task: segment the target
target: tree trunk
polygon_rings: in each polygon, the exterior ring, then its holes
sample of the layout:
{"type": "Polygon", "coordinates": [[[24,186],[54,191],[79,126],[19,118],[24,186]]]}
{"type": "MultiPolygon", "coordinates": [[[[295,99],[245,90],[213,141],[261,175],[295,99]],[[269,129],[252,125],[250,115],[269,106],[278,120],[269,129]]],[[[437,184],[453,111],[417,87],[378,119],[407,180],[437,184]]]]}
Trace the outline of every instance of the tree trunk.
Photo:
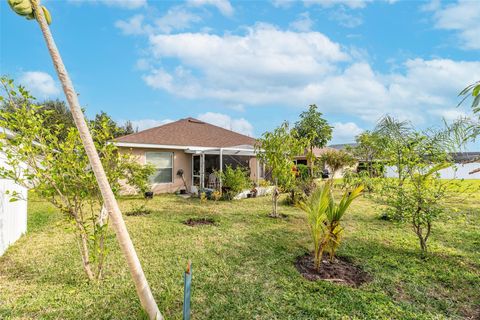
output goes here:
{"type": "Polygon", "coordinates": [[[82,259],[82,265],[83,269],[89,280],[94,280],[95,278],[94,274],[91,268],[90,258],[89,255],[88,242],[87,235],[83,226],[79,221],[80,220],[76,219],[76,226],[78,230],[78,241],[82,259]]]}
{"type": "Polygon", "coordinates": [[[55,68],[61,83],[78,130],[95,176],[106,208],[111,218],[113,227],[115,231],[121,249],[125,257],[142,305],[151,319],[163,319],[152,294],[139,260],[130,237],[117,202],[109,184],[104,170],[94,144],[83,114],[79,104],[78,98],[55,43],[51,34],[38,0],[30,0],[35,12],[55,68]]]}
{"type": "Polygon", "coordinates": [[[309,159],[310,157],[309,161],[310,167],[310,174],[311,178],[314,178],[314,161],[313,146],[310,146],[310,154],[309,159]]]}
{"type": "Polygon", "coordinates": [[[272,197],[273,203],[273,210],[272,215],[273,217],[277,217],[277,211],[278,193],[278,188],[279,187],[275,186],[272,197]]]}

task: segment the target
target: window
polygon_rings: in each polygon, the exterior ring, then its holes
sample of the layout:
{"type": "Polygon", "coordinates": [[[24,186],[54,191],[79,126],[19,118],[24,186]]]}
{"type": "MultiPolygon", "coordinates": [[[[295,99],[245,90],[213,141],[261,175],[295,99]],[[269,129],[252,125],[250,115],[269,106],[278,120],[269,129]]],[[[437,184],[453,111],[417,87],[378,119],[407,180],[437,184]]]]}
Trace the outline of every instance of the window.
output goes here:
{"type": "Polygon", "coordinates": [[[154,184],[159,183],[169,183],[173,182],[173,152],[146,152],[146,162],[153,165],[156,169],[155,173],[150,177],[150,182],[154,184]]]}

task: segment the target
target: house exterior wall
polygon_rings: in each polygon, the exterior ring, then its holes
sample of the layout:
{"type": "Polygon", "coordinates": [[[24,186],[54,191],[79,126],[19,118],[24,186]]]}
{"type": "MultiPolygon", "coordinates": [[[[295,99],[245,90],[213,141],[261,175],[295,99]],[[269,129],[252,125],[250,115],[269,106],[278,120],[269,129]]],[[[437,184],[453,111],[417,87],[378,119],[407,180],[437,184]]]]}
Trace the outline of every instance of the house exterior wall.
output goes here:
{"type": "MultiPolygon", "coordinates": [[[[179,169],[183,169],[185,181],[189,192],[192,185],[192,153],[186,153],[182,150],[163,149],[143,148],[131,148],[119,147],[119,152],[122,154],[129,154],[136,158],[136,161],[142,164],[146,164],[146,152],[173,152],[173,183],[165,183],[155,184],[152,186],[152,190],[155,194],[168,193],[172,193],[185,188],[182,178],[176,175],[176,174],[179,169]]],[[[257,158],[252,156],[249,161],[250,173],[250,179],[253,181],[258,181],[257,158]]],[[[127,195],[136,193],[136,191],[126,185],[125,184],[121,193],[127,195]]]]}
{"type": "MultiPolygon", "coordinates": [[[[16,184],[12,180],[0,179],[0,256],[4,253],[6,249],[24,234],[26,233],[27,229],[27,189],[16,184]],[[10,202],[10,198],[6,193],[6,191],[12,192],[15,191],[19,193],[22,199],[14,202],[10,202]]],[[[5,166],[3,154],[0,154],[0,166],[5,166]]]]}
{"type": "MultiPolygon", "coordinates": [[[[173,193],[185,187],[182,178],[176,174],[179,169],[183,169],[185,181],[189,189],[192,184],[192,166],[191,162],[192,158],[192,154],[188,154],[181,150],[142,148],[119,148],[119,152],[123,154],[130,154],[136,158],[139,163],[146,164],[146,152],[173,152],[173,174],[172,172],[173,182],[169,183],[161,183],[152,185],[152,190],[155,194],[164,193],[173,193]]],[[[123,191],[124,194],[131,194],[136,193],[132,189],[125,187],[123,191]]]]}
{"type": "MultiPolygon", "coordinates": [[[[443,169],[439,171],[440,177],[442,179],[480,179],[480,173],[470,174],[468,173],[480,167],[480,163],[468,163],[466,164],[456,164],[455,167],[450,167],[443,169]]],[[[398,177],[396,167],[390,166],[386,166],[386,177],[398,177]]]]}

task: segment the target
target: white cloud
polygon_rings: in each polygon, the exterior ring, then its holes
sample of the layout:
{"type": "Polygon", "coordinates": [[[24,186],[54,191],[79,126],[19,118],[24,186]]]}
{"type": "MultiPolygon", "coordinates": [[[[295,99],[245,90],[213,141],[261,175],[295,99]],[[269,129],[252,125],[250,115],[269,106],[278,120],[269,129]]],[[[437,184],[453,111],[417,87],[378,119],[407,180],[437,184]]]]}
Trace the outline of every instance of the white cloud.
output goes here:
{"type": "Polygon", "coordinates": [[[290,22],[290,27],[295,30],[302,32],[307,32],[311,30],[314,24],[314,22],[310,17],[309,13],[307,12],[303,12],[305,13],[300,14],[297,20],[296,20],[291,23],[290,22]]]}
{"type": "Polygon", "coordinates": [[[249,136],[253,136],[253,127],[250,122],[243,118],[233,118],[228,115],[220,113],[208,112],[206,113],[200,114],[197,118],[202,121],[234,131],[249,136]]]}
{"type": "MultiPolygon", "coordinates": [[[[138,129],[138,131],[142,131],[151,128],[163,125],[169,123],[173,122],[175,120],[167,119],[160,120],[152,119],[140,119],[138,120],[131,120],[132,125],[134,129],[138,129]]],[[[124,125],[126,122],[126,120],[120,120],[117,122],[121,125],[124,125]]]]}
{"type": "Polygon", "coordinates": [[[142,15],[134,15],[134,16],[127,20],[128,21],[119,20],[115,22],[115,27],[119,28],[122,32],[123,34],[128,35],[138,35],[146,33],[147,30],[143,24],[144,16],[142,15]]]}
{"type": "Polygon", "coordinates": [[[55,81],[48,73],[37,71],[30,71],[28,72],[24,72],[19,78],[19,82],[29,90],[34,97],[41,99],[43,99],[60,94],[60,90],[55,81]]]}
{"type": "Polygon", "coordinates": [[[273,0],[271,1],[273,5],[274,6],[278,8],[287,8],[291,7],[291,5],[297,0],[273,0]]]}
{"type": "Polygon", "coordinates": [[[430,6],[424,7],[425,10],[434,10],[435,27],[439,29],[450,30],[457,31],[461,44],[464,49],[469,49],[480,50],[480,1],[460,0],[459,1],[442,8],[438,3],[432,2],[430,6]]]}
{"type": "Polygon", "coordinates": [[[342,5],[351,9],[360,9],[366,7],[367,3],[372,2],[372,0],[304,0],[304,4],[307,6],[314,5],[319,5],[323,7],[332,7],[336,5],[342,5]]]}
{"type": "Polygon", "coordinates": [[[337,143],[349,143],[354,141],[356,136],[363,132],[364,130],[357,125],[356,123],[352,122],[348,122],[344,123],[340,122],[337,122],[333,124],[333,137],[332,142],[337,143]]]}
{"type": "Polygon", "coordinates": [[[200,17],[184,9],[183,7],[177,6],[169,9],[165,15],[155,21],[155,25],[160,31],[165,33],[169,33],[174,30],[182,30],[188,28],[193,23],[201,21],[200,17]]]}
{"type": "Polygon", "coordinates": [[[189,0],[186,2],[190,5],[195,6],[204,6],[208,5],[216,7],[223,15],[228,16],[232,16],[234,12],[234,9],[231,4],[228,0],[189,0]]]}
{"type": "Polygon", "coordinates": [[[163,33],[170,33],[177,30],[184,30],[189,28],[194,23],[202,21],[200,17],[188,11],[183,6],[176,6],[171,8],[161,17],[153,20],[152,24],[145,23],[144,16],[139,14],[133,16],[127,20],[119,20],[115,22],[115,26],[121,30],[124,35],[150,35],[156,32],[163,33]]]}
{"type": "Polygon", "coordinates": [[[286,89],[296,83],[301,83],[318,77],[319,75],[332,72],[336,67],[331,63],[349,60],[348,54],[342,51],[339,44],[333,42],[319,32],[298,33],[290,31],[283,31],[269,25],[260,24],[248,29],[246,35],[226,35],[222,36],[199,33],[188,33],[169,35],[156,35],[150,37],[150,51],[153,58],[159,60],[166,58],[175,58],[179,60],[179,67],[170,72],[164,69],[158,68],[145,77],[146,83],[155,88],[162,88],[168,91],[176,91],[180,85],[187,90],[182,90],[183,95],[211,95],[219,99],[231,100],[234,95],[246,93],[240,91],[259,91],[259,94],[249,94],[241,101],[233,99],[236,103],[260,103],[264,100],[261,96],[268,97],[281,86],[286,89]],[[200,82],[197,76],[192,76],[191,69],[199,71],[203,78],[200,82]],[[204,88],[209,84],[214,84],[215,88],[204,88]]]}
{"type": "Polygon", "coordinates": [[[68,2],[77,4],[88,3],[98,3],[107,5],[113,7],[117,7],[127,9],[135,9],[147,6],[147,0],[68,0],[68,2]]]}
{"type": "Polygon", "coordinates": [[[413,59],[405,61],[398,71],[387,73],[376,73],[370,65],[352,53],[347,52],[338,44],[319,32],[302,32],[284,31],[270,25],[257,24],[242,35],[227,34],[222,36],[202,33],[183,33],[171,35],[153,35],[149,37],[150,47],[147,51],[157,67],[152,67],[143,77],[144,81],[153,88],[166,91],[177,96],[193,99],[214,99],[226,105],[277,105],[299,107],[314,103],[321,105],[325,112],[355,116],[367,121],[373,122],[386,113],[421,124],[434,115],[427,110],[451,108],[456,105],[456,95],[466,85],[480,78],[480,61],[466,62],[443,59],[413,59]],[[161,67],[163,58],[178,62],[172,68],[161,67]]]}
{"type": "Polygon", "coordinates": [[[463,118],[465,118],[469,116],[466,112],[460,109],[456,108],[452,108],[448,109],[440,109],[432,110],[431,113],[435,115],[441,116],[445,121],[450,122],[463,118]]]}
{"type": "Polygon", "coordinates": [[[353,28],[357,27],[363,23],[363,19],[359,16],[348,13],[344,8],[340,8],[340,9],[332,11],[330,14],[329,18],[332,20],[336,21],[342,26],[349,28],[353,28]]]}

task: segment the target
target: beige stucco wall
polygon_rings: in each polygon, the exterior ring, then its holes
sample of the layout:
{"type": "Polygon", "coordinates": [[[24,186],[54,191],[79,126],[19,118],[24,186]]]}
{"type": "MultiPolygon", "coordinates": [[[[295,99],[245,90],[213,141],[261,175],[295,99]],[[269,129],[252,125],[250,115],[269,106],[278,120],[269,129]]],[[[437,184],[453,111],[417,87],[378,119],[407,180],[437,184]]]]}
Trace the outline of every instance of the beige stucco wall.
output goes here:
{"type": "MultiPolygon", "coordinates": [[[[188,188],[192,185],[191,178],[192,174],[191,171],[192,167],[191,162],[192,156],[191,154],[187,154],[181,150],[159,149],[155,149],[147,148],[149,149],[137,148],[119,148],[121,154],[126,154],[124,153],[130,154],[135,157],[139,163],[146,164],[146,159],[145,152],[173,152],[173,183],[167,183],[155,184],[152,186],[152,190],[155,194],[164,193],[172,193],[185,188],[181,177],[177,176],[176,174],[179,169],[183,169],[184,173],[184,177],[188,188]]],[[[131,193],[131,189],[125,188],[124,193],[131,193]]]]}
{"type": "MultiPolygon", "coordinates": [[[[120,147],[119,152],[123,154],[129,154],[135,157],[139,163],[144,164],[146,163],[146,152],[173,152],[174,159],[173,164],[173,175],[174,181],[171,183],[154,184],[152,187],[152,191],[156,194],[165,193],[172,193],[185,188],[181,177],[177,176],[176,174],[179,169],[183,169],[185,181],[189,190],[186,191],[190,192],[190,188],[192,184],[192,154],[185,153],[184,151],[180,150],[141,148],[128,148],[120,147]]],[[[254,156],[249,160],[250,172],[250,178],[254,181],[258,181],[257,160],[254,156]]],[[[125,186],[122,192],[124,194],[131,194],[135,191],[125,186]]]]}

